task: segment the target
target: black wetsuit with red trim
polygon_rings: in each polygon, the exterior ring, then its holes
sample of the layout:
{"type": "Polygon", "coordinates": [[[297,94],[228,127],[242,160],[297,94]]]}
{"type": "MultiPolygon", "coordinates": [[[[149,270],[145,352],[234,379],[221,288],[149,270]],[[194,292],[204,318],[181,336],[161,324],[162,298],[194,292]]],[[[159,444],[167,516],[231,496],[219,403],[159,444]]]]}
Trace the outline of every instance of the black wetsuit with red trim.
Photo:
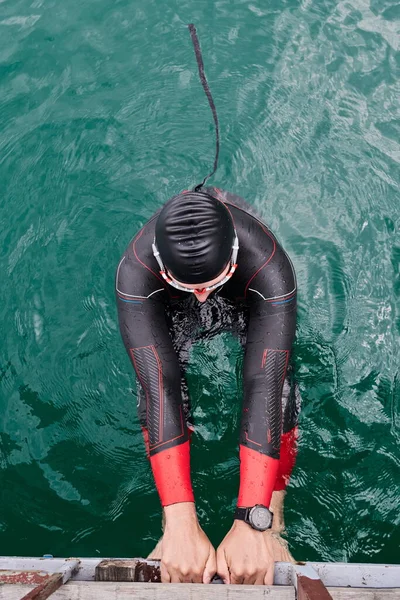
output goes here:
{"type": "Polygon", "coordinates": [[[242,421],[240,435],[240,482],[238,506],[269,505],[273,490],[285,489],[295,461],[297,421],[300,397],[289,360],[296,327],[296,278],[291,261],[270,230],[254,214],[253,210],[238,196],[213,188],[206,188],[207,192],[223,202],[231,213],[239,240],[238,268],[230,281],[212,293],[204,303],[199,303],[194,294],[181,292],[170,286],[161,277],[152,250],[157,212],[145,225],[130,243],[118,266],[116,278],[116,293],[121,334],[139,381],[139,415],[157,488],[163,505],[194,500],[191,484],[189,450],[190,406],[185,375],[191,343],[201,339],[208,339],[222,331],[231,331],[238,336],[244,349],[242,421]]]}

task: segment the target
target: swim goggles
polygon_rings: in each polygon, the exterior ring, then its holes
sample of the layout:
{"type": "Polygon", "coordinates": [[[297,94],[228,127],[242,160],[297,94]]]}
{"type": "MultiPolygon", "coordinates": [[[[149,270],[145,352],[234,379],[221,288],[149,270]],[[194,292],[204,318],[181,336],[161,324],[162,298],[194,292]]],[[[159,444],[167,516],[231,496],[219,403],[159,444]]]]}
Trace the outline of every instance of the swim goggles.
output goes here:
{"type": "Polygon", "coordinates": [[[237,267],[237,259],[239,247],[239,243],[236,229],[235,231],[235,236],[232,248],[232,253],[230,263],[230,268],[226,276],[219,282],[207,287],[190,289],[183,286],[168,275],[167,269],[163,263],[154,238],[154,241],[152,245],[153,254],[157,261],[160,268],[160,273],[163,278],[168,284],[181,291],[188,293],[202,293],[212,291],[222,286],[231,279],[237,267]]]}

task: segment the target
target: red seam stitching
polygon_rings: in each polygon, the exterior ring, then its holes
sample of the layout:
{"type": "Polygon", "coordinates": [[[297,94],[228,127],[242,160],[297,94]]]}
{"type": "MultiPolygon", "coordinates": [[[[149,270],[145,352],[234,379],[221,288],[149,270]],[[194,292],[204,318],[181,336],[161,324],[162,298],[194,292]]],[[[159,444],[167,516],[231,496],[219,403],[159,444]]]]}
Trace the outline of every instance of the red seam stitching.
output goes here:
{"type": "Polygon", "coordinates": [[[163,284],[164,290],[168,293],[171,298],[177,298],[180,296],[173,296],[170,290],[169,291],[169,286],[165,284],[164,280],[144,263],[140,260],[137,254],[136,249],[136,243],[140,238],[144,231],[144,229],[142,229],[139,233],[135,239],[132,244],[133,251],[135,255],[136,258],[140,264],[148,270],[163,284]]]}
{"type": "Polygon", "coordinates": [[[160,443],[152,446],[150,446],[150,450],[153,450],[159,447],[175,440],[180,438],[185,434],[183,433],[178,436],[176,436],[176,437],[160,443]]]}
{"type": "Polygon", "coordinates": [[[137,347],[130,349],[133,350],[137,350],[147,348],[152,348],[152,345],[146,345],[148,346],[137,347]]]}
{"type": "Polygon", "coordinates": [[[264,349],[263,355],[262,357],[261,368],[265,368],[264,367],[266,363],[266,361],[268,350],[269,349],[264,349]]]}
{"type": "Polygon", "coordinates": [[[144,263],[141,261],[137,254],[136,249],[136,244],[142,235],[144,230],[142,229],[138,235],[133,242],[132,247],[136,258],[141,265],[148,270],[155,276],[164,284],[164,280],[160,277],[151,269],[144,263]]]}
{"type": "Polygon", "coordinates": [[[137,296],[130,294],[126,294],[122,292],[118,291],[117,290],[117,294],[121,297],[126,296],[124,297],[131,298],[139,298],[143,300],[148,299],[147,297],[137,296]]]}
{"type": "MultiPolygon", "coordinates": [[[[282,295],[281,298],[283,298],[287,300],[296,295],[297,290],[295,290],[295,291],[291,293],[286,295],[282,295]]],[[[279,302],[279,299],[266,299],[266,302],[279,302]]]]}
{"type": "MultiPolygon", "coordinates": [[[[152,349],[153,353],[154,354],[159,365],[159,376],[160,378],[160,369],[162,377],[162,368],[157,351],[153,345],[146,346],[129,349],[130,350],[138,377],[145,391],[146,395],[146,410],[147,424],[148,422],[148,391],[146,387],[143,383],[141,378],[138,373],[139,369],[137,368],[137,364],[134,357],[134,350],[144,349],[148,348],[152,349]]],[[[184,428],[182,406],[180,406],[181,425],[181,429],[182,433],[174,438],[164,441],[154,445],[151,445],[149,440],[149,449],[153,450],[153,449],[157,448],[162,445],[166,444],[180,438],[180,437],[184,436],[184,428]]],[[[163,409],[160,409],[160,414],[164,415],[163,414],[163,409]]],[[[160,419],[160,426],[162,422],[162,419],[160,419]]],[[[160,402],[162,397],[160,396],[160,402]]]]}
{"type": "Polygon", "coordinates": [[[264,349],[263,355],[262,357],[261,368],[265,367],[268,351],[277,352],[285,352],[286,354],[286,359],[283,376],[281,381],[281,385],[283,383],[285,378],[289,359],[289,355],[290,351],[289,350],[279,349],[264,349]]]}
{"type": "Polygon", "coordinates": [[[262,224],[261,222],[257,221],[257,222],[262,228],[268,236],[272,240],[273,244],[273,250],[270,256],[266,262],[258,269],[250,279],[247,284],[245,288],[245,299],[246,297],[248,288],[251,282],[256,276],[270,261],[274,255],[276,250],[276,243],[273,237],[268,232],[262,224]]]}
{"type": "Polygon", "coordinates": [[[248,436],[247,430],[245,433],[246,435],[246,440],[256,445],[261,447],[263,445],[259,443],[258,443],[253,440],[251,440],[248,436]]]}
{"type": "Polygon", "coordinates": [[[159,281],[163,284],[165,290],[169,291],[168,290],[163,279],[149,267],[144,263],[140,260],[136,251],[136,244],[142,235],[144,231],[144,229],[143,228],[133,242],[132,247],[136,258],[141,265],[148,270],[155,276],[156,276],[159,281]]]}

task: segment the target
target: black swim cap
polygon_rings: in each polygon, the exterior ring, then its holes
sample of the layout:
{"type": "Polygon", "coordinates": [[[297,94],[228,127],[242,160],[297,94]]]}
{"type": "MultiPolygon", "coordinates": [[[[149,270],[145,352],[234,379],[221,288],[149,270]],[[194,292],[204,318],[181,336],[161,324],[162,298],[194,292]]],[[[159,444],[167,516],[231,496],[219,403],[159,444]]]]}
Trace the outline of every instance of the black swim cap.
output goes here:
{"type": "Polygon", "coordinates": [[[205,283],[214,279],[222,273],[230,260],[235,233],[231,216],[228,210],[222,202],[203,192],[185,192],[170,199],[164,206],[159,214],[155,229],[156,244],[162,260],[170,274],[180,282],[188,284],[205,283]]]}

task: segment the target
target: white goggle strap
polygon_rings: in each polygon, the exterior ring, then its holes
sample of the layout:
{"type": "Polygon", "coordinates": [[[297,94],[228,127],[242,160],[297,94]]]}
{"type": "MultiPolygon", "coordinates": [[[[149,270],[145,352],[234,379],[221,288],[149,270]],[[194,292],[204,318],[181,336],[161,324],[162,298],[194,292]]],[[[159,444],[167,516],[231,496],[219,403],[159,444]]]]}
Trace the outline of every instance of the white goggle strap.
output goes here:
{"type": "Polygon", "coordinates": [[[239,246],[239,242],[236,230],[235,231],[235,236],[234,243],[232,249],[232,255],[231,262],[234,264],[236,264],[238,254],[239,246]]]}
{"type": "Polygon", "coordinates": [[[161,271],[165,271],[165,268],[161,259],[160,254],[158,250],[154,238],[154,241],[152,245],[153,254],[157,261],[161,271]]]}

